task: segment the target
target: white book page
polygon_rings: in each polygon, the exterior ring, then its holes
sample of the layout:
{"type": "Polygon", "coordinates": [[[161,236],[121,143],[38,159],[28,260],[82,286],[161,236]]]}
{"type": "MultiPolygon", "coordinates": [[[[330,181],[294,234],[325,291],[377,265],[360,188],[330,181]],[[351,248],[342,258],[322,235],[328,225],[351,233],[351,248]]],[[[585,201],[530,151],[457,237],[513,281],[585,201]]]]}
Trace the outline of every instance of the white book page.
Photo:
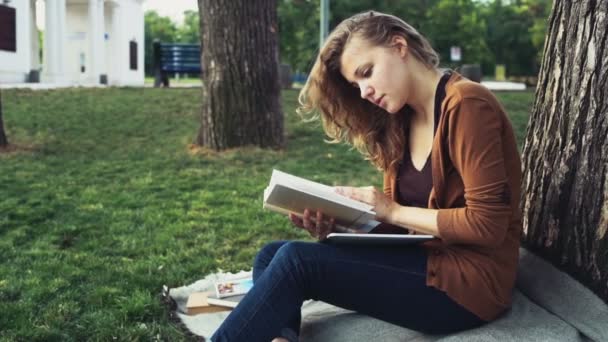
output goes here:
{"type": "Polygon", "coordinates": [[[302,178],[285,173],[275,169],[272,174],[270,183],[264,194],[266,199],[270,189],[271,189],[277,184],[278,184],[295,189],[299,191],[322,197],[334,202],[341,203],[361,211],[369,212],[373,214],[373,207],[367,204],[336,193],[334,187],[329,186],[302,178]]]}

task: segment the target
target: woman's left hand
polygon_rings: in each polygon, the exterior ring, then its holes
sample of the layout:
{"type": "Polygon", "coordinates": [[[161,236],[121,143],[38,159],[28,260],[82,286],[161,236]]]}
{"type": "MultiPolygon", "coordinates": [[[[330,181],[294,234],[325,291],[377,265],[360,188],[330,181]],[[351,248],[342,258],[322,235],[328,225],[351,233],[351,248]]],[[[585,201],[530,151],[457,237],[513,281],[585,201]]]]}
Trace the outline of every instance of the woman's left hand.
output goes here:
{"type": "Polygon", "coordinates": [[[374,186],[362,187],[345,187],[341,186],[339,187],[334,187],[337,193],[355,200],[363,202],[372,206],[376,214],[376,219],[380,221],[390,223],[389,219],[392,215],[393,211],[398,208],[398,204],[391,199],[382,192],[377,190],[374,186]]]}

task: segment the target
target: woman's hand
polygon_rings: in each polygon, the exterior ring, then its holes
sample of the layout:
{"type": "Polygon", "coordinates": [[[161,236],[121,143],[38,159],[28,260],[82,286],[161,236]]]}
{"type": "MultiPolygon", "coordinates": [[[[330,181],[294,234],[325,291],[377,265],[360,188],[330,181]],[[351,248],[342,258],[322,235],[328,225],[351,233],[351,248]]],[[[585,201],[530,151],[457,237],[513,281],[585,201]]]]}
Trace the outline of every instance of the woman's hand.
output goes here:
{"type": "Polygon", "coordinates": [[[324,240],[327,236],[329,234],[335,230],[335,223],[334,218],[325,218],[322,212],[318,211],[313,214],[309,209],[305,209],[303,217],[301,218],[292,213],[289,214],[289,218],[294,225],[300,228],[307,230],[312,237],[316,238],[320,241],[324,240]],[[314,216],[314,220],[312,219],[314,216]]]}
{"type": "Polygon", "coordinates": [[[374,186],[369,186],[367,187],[334,187],[337,193],[355,200],[371,205],[376,214],[376,219],[383,222],[391,223],[390,218],[393,212],[398,208],[398,204],[391,199],[382,192],[377,190],[374,186]]]}

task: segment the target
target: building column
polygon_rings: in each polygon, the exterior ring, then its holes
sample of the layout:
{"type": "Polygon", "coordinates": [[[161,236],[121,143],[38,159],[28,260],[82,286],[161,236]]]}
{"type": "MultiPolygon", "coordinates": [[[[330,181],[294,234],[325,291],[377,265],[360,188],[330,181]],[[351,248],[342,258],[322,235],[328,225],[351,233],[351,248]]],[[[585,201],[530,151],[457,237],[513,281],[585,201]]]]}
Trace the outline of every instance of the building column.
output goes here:
{"type": "Polygon", "coordinates": [[[39,38],[38,29],[36,23],[37,16],[36,9],[36,0],[30,0],[30,14],[31,12],[30,21],[31,19],[30,26],[30,31],[31,29],[30,36],[31,40],[30,44],[31,52],[31,67],[30,67],[32,71],[39,71],[40,67],[39,48],[39,38]]]}
{"type": "Polygon", "coordinates": [[[104,44],[104,7],[103,0],[89,0],[88,22],[89,24],[89,74],[89,83],[96,84],[100,84],[100,76],[102,72],[103,62],[105,57],[104,44]]]}
{"type": "Polygon", "coordinates": [[[65,68],[66,29],[65,25],[66,15],[66,4],[65,0],[47,0],[45,4],[45,23],[44,46],[44,70],[45,82],[54,83],[62,83],[66,81],[65,68]]]}
{"type": "Polygon", "coordinates": [[[111,39],[112,55],[116,56],[116,60],[112,63],[112,73],[110,76],[113,85],[122,85],[124,80],[125,66],[124,62],[125,58],[123,55],[125,50],[123,47],[124,38],[123,40],[124,31],[123,27],[122,8],[119,3],[115,3],[112,7],[112,28],[111,39]]]}

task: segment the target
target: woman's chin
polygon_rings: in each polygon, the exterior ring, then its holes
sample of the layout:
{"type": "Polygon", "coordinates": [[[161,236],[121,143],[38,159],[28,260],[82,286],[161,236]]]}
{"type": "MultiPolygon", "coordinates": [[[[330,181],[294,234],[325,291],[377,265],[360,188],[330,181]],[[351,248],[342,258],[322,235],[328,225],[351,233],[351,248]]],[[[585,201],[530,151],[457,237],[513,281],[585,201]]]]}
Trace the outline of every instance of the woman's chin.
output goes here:
{"type": "Polygon", "coordinates": [[[394,108],[390,106],[387,106],[387,107],[383,109],[390,114],[394,114],[398,112],[400,110],[397,110],[394,108]]]}

